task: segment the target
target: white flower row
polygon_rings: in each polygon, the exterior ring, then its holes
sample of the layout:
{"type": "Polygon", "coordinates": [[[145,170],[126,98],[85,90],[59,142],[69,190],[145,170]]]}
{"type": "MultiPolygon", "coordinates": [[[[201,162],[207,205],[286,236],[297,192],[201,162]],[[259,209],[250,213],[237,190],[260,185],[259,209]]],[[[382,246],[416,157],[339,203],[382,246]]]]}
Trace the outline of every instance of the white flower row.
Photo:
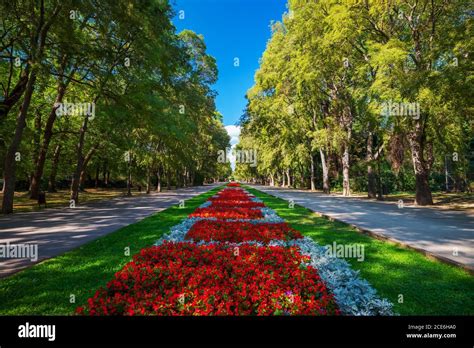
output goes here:
{"type": "Polygon", "coordinates": [[[393,305],[389,300],[379,297],[375,289],[371,286],[369,282],[361,278],[358,271],[352,269],[350,264],[346,260],[335,257],[328,256],[326,248],[318,244],[309,237],[303,237],[305,238],[288,241],[273,241],[268,245],[294,246],[298,247],[301,253],[310,257],[311,259],[310,265],[317,269],[319,275],[329,289],[331,290],[342,313],[349,315],[361,316],[380,315],[394,315],[393,309],[393,305]]]}
{"type": "Polygon", "coordinates": [[[211,206],[212,203],[213,202],[208,200],[206,201],[202,204],[198,207],[200,208],[206,208],[210,206],[211,206]]]}

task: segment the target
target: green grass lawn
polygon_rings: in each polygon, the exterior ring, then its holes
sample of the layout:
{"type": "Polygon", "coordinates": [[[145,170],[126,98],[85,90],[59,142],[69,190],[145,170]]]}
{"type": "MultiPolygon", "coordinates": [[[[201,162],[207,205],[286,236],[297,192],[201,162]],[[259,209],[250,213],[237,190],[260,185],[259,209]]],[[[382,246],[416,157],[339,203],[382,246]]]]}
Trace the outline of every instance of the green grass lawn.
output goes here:
{"type": "Polygon", "coordinates": [[[457,267],[428,259],[420,253],[378,240],[357,232],[354,228],[341,222],[333,222],[318,216],[308,209],[297,205],[290,209],[288,202],[248,187],[245,188],[263,200],[268,207],[272,208],[283,218],[295,228],[321,245],[326,245],[334,243],[345,244],[359,243],[364,245],[365,253],[365,261],[359,262],[355,259],[348,259],[353,268],[359,270],[362,277],[369,281],[381,296],[388,298],[394,305],[395,311],[402,315],[474,315],[474,277],[464,270],[457,267]],[[403,303],[398,303],[399,294],[403,295],[403,303]]]}
{"type": "Polygon", "coordinates": [[[125,255],[125,248],[130,246],[130,255],[136,254],[143,248],[151,245],[173,226],[177,224],[220,188],[216,188],[210,191],[186,201],[184,209],[174,206],[155,214],[136,223],[122,228],[114,232],[55,258],[47,260],[25,270],[4,279],[0,279],[0,315],[66,315],[73,314],[76,308],[92,296],[97,289],[113,278],[114,273],[121,269],[133,257],[125,255]],[[75,303],[70,303],[71,295],[75,295],[75,303]]]}

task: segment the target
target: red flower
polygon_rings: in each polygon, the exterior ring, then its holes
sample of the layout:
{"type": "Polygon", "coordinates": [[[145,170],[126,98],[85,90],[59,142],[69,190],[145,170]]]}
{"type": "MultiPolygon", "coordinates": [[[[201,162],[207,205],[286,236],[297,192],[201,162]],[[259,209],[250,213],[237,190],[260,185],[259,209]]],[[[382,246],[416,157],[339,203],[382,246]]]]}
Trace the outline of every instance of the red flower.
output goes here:
{"type": "Polygon", "coordinates": [[[260,202],[247,201],[237,200],[219,200],[215,199],[217,200],[212,200],[212,202],[211,207],[226,208],[251,208],[264,207],[264,203],[260,202]]]}
{"type": "Polygon", "coordinates": [[[240,187],[240,183],[235,182],[231,182],[227,184],[227,187],[240,187]]]}
{"type": "Polygon", "coordinates": [[[217,241],[227,241],[236,243],[255,240],[267,243],[273,240],[286,240],[302,238],[302,235],[297,231],[293,229],[286,223],[263,223],[255,224],[244,222],[230,222],[223,220],[218,221],[210,220],[202,220],[196,222],[190,229],[185,238],[197,241],[208,241],[212,240],[217,241]]]}
{"type": "Polygon", "coordinates": [[[247,201],[251,201],[250,197],[254,197],[250,195],[244,190],[239,188],[226,188],[219,192],[215,197],[212,197],[208,200],[214,201],[212,200],[232,200],[247,201]]]}
{"type": "Polygon", "coordinates": [[[263,218],[262,212],[258,209],[240,208],[213,207],[212,207],[201,208],[197,208],[194,213],[190,214],[190,217],[211,217],[223,219],[259,219],[263,218]]]}
{"type": "Polygon", "coordinates": [[[115,275],[115,279],[108,283],[106,289],[99,289],[86,305],[78,308],[77,313],[93,315],[273,315],[277,314],[320,315],[330,315],[339,314],[332,295],[327,290],[313,267],[304,264],[307,260],[295,248],[273,247],[262,247],[243,245],[237,249],[220,245],[197,246],[188,243],[166,243],[160,246],[144,249],[129,263],[115,275]]]}

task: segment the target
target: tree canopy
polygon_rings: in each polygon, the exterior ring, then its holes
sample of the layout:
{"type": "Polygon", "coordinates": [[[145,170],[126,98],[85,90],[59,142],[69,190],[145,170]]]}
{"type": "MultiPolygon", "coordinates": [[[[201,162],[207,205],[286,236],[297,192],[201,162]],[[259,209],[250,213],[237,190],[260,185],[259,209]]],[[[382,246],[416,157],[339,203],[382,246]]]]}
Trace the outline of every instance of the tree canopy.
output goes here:
{"type": "Polygon", "coordinates": [[[44,190],[55,191],[58,184],[70,186],[72,202],[79,203],[80,191],[92,181],[104,186],[127,181],[129,192],[133,182],[144,182],[150,192],[152,182],[159,191],[163,182],[175,186],[191,185],[228,175],[230,165],[216,163],[217,150],[228,147],[229,139],[215,106],[216,92],[212,89],[218,74],[215,59],[207,53],[204,38],[189,30],[177,33],[171,21],[173,13],[168,1],[157,0],[105,1],[43,1],[21,0],[0,3],[0,81],[2,88],[0,99],[0,171],[4,174],[2,213],[12,213],[14,189],[28,189],[33,200],[44,190]]]}
{"type": "Polygon", "coordinates": [[[248,107],[241,120],[242,132],[241,146],[258,148],[259,158],[257,169],[239,164],[235,175],[239,178],[286,185],[318,187],[329,193],[331,187],[341,187],[344,195],[350,195],[351,188],[368,191],[370,198],[391,190],[416,190],[416,204],[425,205],[432,204],[431,189],[445,189],[467,190],[472,179],[474,129],[472,110],[473,90],[472,77],[472,10],[468,1],[390,0],[343,1],[339,0],[288,0],[288,10],[281,22],[273,23],[272,34],[255,75],[255,84],[247,93],[248,107]]]}

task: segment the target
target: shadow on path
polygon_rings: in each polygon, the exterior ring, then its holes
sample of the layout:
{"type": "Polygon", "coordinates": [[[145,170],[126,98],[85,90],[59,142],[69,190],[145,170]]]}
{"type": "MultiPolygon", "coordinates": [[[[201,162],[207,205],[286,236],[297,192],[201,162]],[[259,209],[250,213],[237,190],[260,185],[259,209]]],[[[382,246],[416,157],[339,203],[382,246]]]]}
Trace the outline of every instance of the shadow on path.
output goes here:
{"type": "Polygon", "coordinates": [[[462,211],[437,210],[428,208],[416,207],[410,207],[398,208],[397,203],[389,204],[342,197],[313,192],[256,185],[249,185],[253,188],[286,200],[292,200],[297,204],[305,207],[311,210],[350,224],[388,238],[448,259],[474,269],[474,217],[462,211]]]}

